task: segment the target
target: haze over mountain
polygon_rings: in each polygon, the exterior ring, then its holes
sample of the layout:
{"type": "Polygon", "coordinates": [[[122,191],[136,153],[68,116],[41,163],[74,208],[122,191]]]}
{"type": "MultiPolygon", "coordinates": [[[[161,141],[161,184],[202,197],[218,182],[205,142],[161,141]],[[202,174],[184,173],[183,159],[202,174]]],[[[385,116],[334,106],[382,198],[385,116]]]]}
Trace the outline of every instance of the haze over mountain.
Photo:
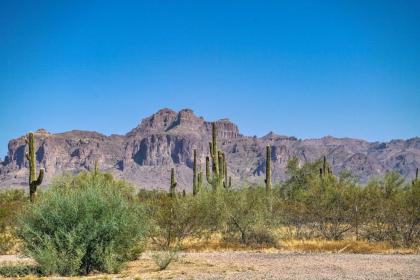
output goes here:
{"type": "MultiPolygon", "coordinates": [[[[106,136],[96,132],[75,130],[62,133],[52,134],[42,129],[36,131],[37,152],[36,153],[39,166],[45,168],[46,176],[45,185],[55,176],[65,171],[74,173],[84,170],[91,170],[96,160],[101,170],[110,172],[116,176],[131,181],[136,187],[167,189],[169,182],[170,168],[175,166],[179,188],[191,190],[192,175],[193,149],[197,149],[202,170],[204,171],[205,158],[208,154],[208,143],[211,132],[211,123],[195,115],[192,110],[186,109],[176,112],[170,109],[162,109],[151,116],[142,120],[139,125],[124,135],[116,135],[106,136]]],[[[317,160],[325,154],[335,174],[343,170],[348,170],[358,177],[361,182],[366,182],[369,177],[382,174],[388,170],[394,170],[407,177],[413,177],[416,169],[420,164],[420,137],[404,140],[393,140],[389,142],[370,142],[358,139],[326,137],[319,139],[307,139],[303,140],[292,137],[278,135],[272,132],[260,138],[242,135],[236,125],[227,119],[222,119],[217,121],[219,147],[227,154],[228,172],[232,177],[235,186],[241,183],[263,183],[265,146],[269,144],[272,148],[273,181],[277,182],[287,177],[285,170],[288,160],[295,155],[301,162],[317,160]]],[[[0,165],[0,188],[23,186],[27,185],[28,163],[25,157],[26,146],[24,136],[9,141],[8,154],[0,165]]]]}

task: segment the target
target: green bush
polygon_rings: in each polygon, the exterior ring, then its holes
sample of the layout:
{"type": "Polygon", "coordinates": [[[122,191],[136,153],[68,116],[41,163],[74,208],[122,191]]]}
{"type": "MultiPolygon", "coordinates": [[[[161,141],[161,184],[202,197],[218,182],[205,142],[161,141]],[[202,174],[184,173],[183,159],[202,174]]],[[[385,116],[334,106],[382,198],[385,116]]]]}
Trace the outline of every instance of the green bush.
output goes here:
{"type": "Polygon", "coordinates": [[[151,220],[151,228],[152,238],[155,244],[164,249],[180,246],[180,242],[185,238],[191,236],[201,236],[215,230],[219,229],[218,225],[222,220],[221,215],[214,202],[214,196],[212,192],[203,191],[196,196],[187,195],[186,197],[176,196],[178,197],[169,197],[167,193],[155,192],[147,192],[141,191],[139,194],[140,200],[145,202],[147,206],[148,214],[151,220]]]}
{"type": "Polygon", "coordinates": [[[52,187],[42,194],[35,203],[25,208],[19,218],[18,236],[23,240],[26,254],[34,259],[38,263],[43,274],[52,274],[69,275],[88,274],[93,271],[108,272],[116,272],[120,270],[125,262],[134,258],[138,250],[138,245],[144,237],[146,232],[148,223],[143,210],[132,194],[130,188],[106,174],[90,173],[83,173],[74,178],[68,176],[55,181],[52,187]]]}
{"type": "Polygon", "coordinates": [[[402,176],[394,172],[388,172],[384,177],[370,181],[364,191],[365,204],[364,231],[363,233],[366,238],[373,241],[387,241],[397,248],[399,246],[410,247],[420,244],[420,180],[407,184],[402,176]]]}
{"type": "MultiPolygon", "coordinates": [[[[233,236],[239,234],[240,238],[239,242],[249,245],[261,245],[273,237],[267,238],[270,234],[269,230],[262,230],[268,227],[274,225],[269,210],[269,206],[265,189],[261,187],[259,188],[246,188],[240,191],[226,191],[218,197],[223,198],[225,205],[226,217],[226,234],[233,236]]],[[[276,242],[271,242],[270,240],[269,245],[275,245],[276,242]]]]}

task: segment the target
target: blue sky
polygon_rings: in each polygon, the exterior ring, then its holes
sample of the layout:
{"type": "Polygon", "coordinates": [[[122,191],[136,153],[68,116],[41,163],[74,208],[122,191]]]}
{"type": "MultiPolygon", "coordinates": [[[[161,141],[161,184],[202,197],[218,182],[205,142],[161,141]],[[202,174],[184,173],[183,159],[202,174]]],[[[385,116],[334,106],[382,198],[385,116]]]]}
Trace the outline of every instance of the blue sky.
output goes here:
{"type": "Polygon", "coordinates": [[[327,135],[352,137],[383,141],[395,138],[408,138],[420,135],[420,1],[116,1],[0,1],[0,157],[6,154],[8,140],[41,127],[53,132],[60,132],[72,129],[96,130],[106,134],[127,132],[143,118],[164,107],[176,109],[189,108],[209,120],[227,117],[238,124],[242,134],[261,136],[272,130],[279,134],[292,135],[302,138],[315,138],[327,135]]]}

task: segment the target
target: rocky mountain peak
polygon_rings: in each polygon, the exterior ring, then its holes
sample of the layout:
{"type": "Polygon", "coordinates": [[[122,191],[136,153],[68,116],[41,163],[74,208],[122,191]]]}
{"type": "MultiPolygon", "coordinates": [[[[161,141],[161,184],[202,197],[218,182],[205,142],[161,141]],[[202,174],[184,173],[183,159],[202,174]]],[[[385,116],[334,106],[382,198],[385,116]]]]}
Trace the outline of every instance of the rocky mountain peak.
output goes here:
{"type": "Polygon", "coordinates": [[[277,140],[281,138],[281,136],[277,134],[272,131],[271,131],[262,137],[261,138],[261,139],[269,141],[273,141],[277,140]]]}
{"type": "Polygon", "coordinates": [[[176,133],[187,133],[198,134],[202,133],[204,128],[205,128],[205,123],[203,118],[197,117],[191,109],[182,109],[182,110],[178,112],[177,117],[176,119],[168,130],[168,131],[171,130],[171,132],[176,133]]]}
{"type": "MultiPolygon", "coordinates": [[[[211,135],[211,122],[195,115],[191,109],[183,109],[178,112],[165,108],[144,119],[138,126],[125,135],[106,136],[97,132],[76,130],[53,134],[41,128],[35,132],[38,165],[46,170],[45,179],[46,184],[55,176],[64,172],[77,172],[91,169],[97,161],[101,170],[112,173],[119,178],[128,180],[140,187],[167,189],[170,169],[175,166],[179,188],[191,188],[193,155],[193,149],[197,150],[199,164],[203,170],[206,156],[208,155],[208,142],[211,135]]],[[[361,182],[366,182],[370,177],[384,174],[387,170],[394,170],[411,180],[420,164],[420,137],[407,140],[396,140],[388,142],[370,142],[358,139],[326,137],[319,139],[311,139],[301,140],[294,137],[284,136],[271,132],[261,138],[242,136],[236,124],[227,119],[221,119],[215,122],[217,127],[219,148],[225,152],[228,165],[228,173],[232,176],[235,186],[244,183],[263,183],[265,156],[265,145],[270,144],[272,148],[272,175],[275,182],[287,178],[286,168],[288,160],[292,157],[299,157],[299,162],[314,161],[326,156],[335,173],[346,169],[359,178],[361,182]]],[[[28,163],[24,155],[27,147],[23,136],[9,141],[7,157],[0,164],[0,187],[27,186],[28,163]]]]}
{"type": "Polygon", "coordinates": [[[52,134],[48,132],[48,131],[43,128],[39,128],[39,129],[35,131],[35,134],[43,135],[46,136],[52,134]]]}
{"type": "MultiPolygon", "coordinates": [[[[229,119],[226,118],[215,121],[219,138],[230,138],[234,139],[242,136],[239,131],[238,126],[229,120],[229,119]]],[[[207,135],[211,135],[211,122],[207,122],[206,124],[207,130],[207,135]]]]}
{"type": "Polygon", "coordinates": [[[275,141],[288,140],[293,141],[297,141],[297,138],[295,137],[281,135],[277,134],[272,131],[269,132],[269,133],[260,138],[261,140],[266,141],[271,141],[269,142],[275,141]]]}
{"type": "Polygon", "coordinates": [[[143,119],[139,125],[126,135],[147,134],[159,132],[163,132],[170,128],[177,117],[177,112],[174,111],[168,108],[164,108],[155,113],[151,116],[143,119]]]}

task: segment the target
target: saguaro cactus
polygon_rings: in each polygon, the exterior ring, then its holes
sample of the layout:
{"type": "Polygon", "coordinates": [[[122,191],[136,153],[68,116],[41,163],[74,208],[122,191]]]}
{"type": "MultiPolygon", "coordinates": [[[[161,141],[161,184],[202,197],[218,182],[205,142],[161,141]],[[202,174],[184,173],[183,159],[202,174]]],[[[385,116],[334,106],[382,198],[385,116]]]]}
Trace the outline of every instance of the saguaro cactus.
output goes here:
{"type": "Polygon", "coordinates": [[[26,153],[26,157],[29,163],[29,185],[30,201],[33,202],[35,198],[36,194],[37,187],[41,184],[44,176],[44,169],[40,169],[38,177],[36,175],[36,165],[35,144],[34,133],[32,132],[27,133],[26,142],[27,144],[30,152],[26,153]]]}
{"type": "Polygon", "coordinates": [[[418,180],[418,176],[419,170],[420,169],[416,168],[415,178],[412,182],[413,185],[415,185],[418,180]]]}
{"type": "Polygon", "coordinates": [[[215,191],[223,187],[227,188],[231,186],[231,178],[228,183],[227,172],[227,166],[224,152],[218,150],[217,143],[217,135],[216,124],[212,122],[212,142],[209,143],[210,153],[211,158],[212,162],[212,169],[210,172],[210,159],[207,155],[206,160],[206,178],[209,184],[212,185],[213,190],[215,191]]]}
{"type": "Polygon", "coordinates": [[[194,153],[193,172],[193,195],[195,195],[201,190],[202,186],[202,170],[198,171],[197,164],[197,153],[196,149],[194,149],[194,153]]]}
{"type": "Polygon", "coordinates": [[[170,189],[170,193],[169,193],[171,197],[175,197],[176,195],[175,189],[177,185],[176,179],[175,176],[175,172],[174,168],[171,168],[171,176],[170,189]]]}
{"type": "Polygon", "coordinates": [[[267,193],[271,192],[272,188],[271,168],[271,148],[268,144],[266,147],[266,180],[265,178],[266,191],[267,193]]]}
{"type": "Polygon", "coordinates": [[[266,177],[265,181],[266,187],[267,203],[269,211],[272,212],[272,187],[271,168],[271,148],[268,144],[266,147],[266,177]]]}
{"type": "Polygon", "coordinates": [[[332,171],[330,167],[327,162],[325,155],[323,158],[323,164],[321,169],[320,167],[320,176],[321,178],[326,176],[328,175],[332,175],[332,171]]]}

